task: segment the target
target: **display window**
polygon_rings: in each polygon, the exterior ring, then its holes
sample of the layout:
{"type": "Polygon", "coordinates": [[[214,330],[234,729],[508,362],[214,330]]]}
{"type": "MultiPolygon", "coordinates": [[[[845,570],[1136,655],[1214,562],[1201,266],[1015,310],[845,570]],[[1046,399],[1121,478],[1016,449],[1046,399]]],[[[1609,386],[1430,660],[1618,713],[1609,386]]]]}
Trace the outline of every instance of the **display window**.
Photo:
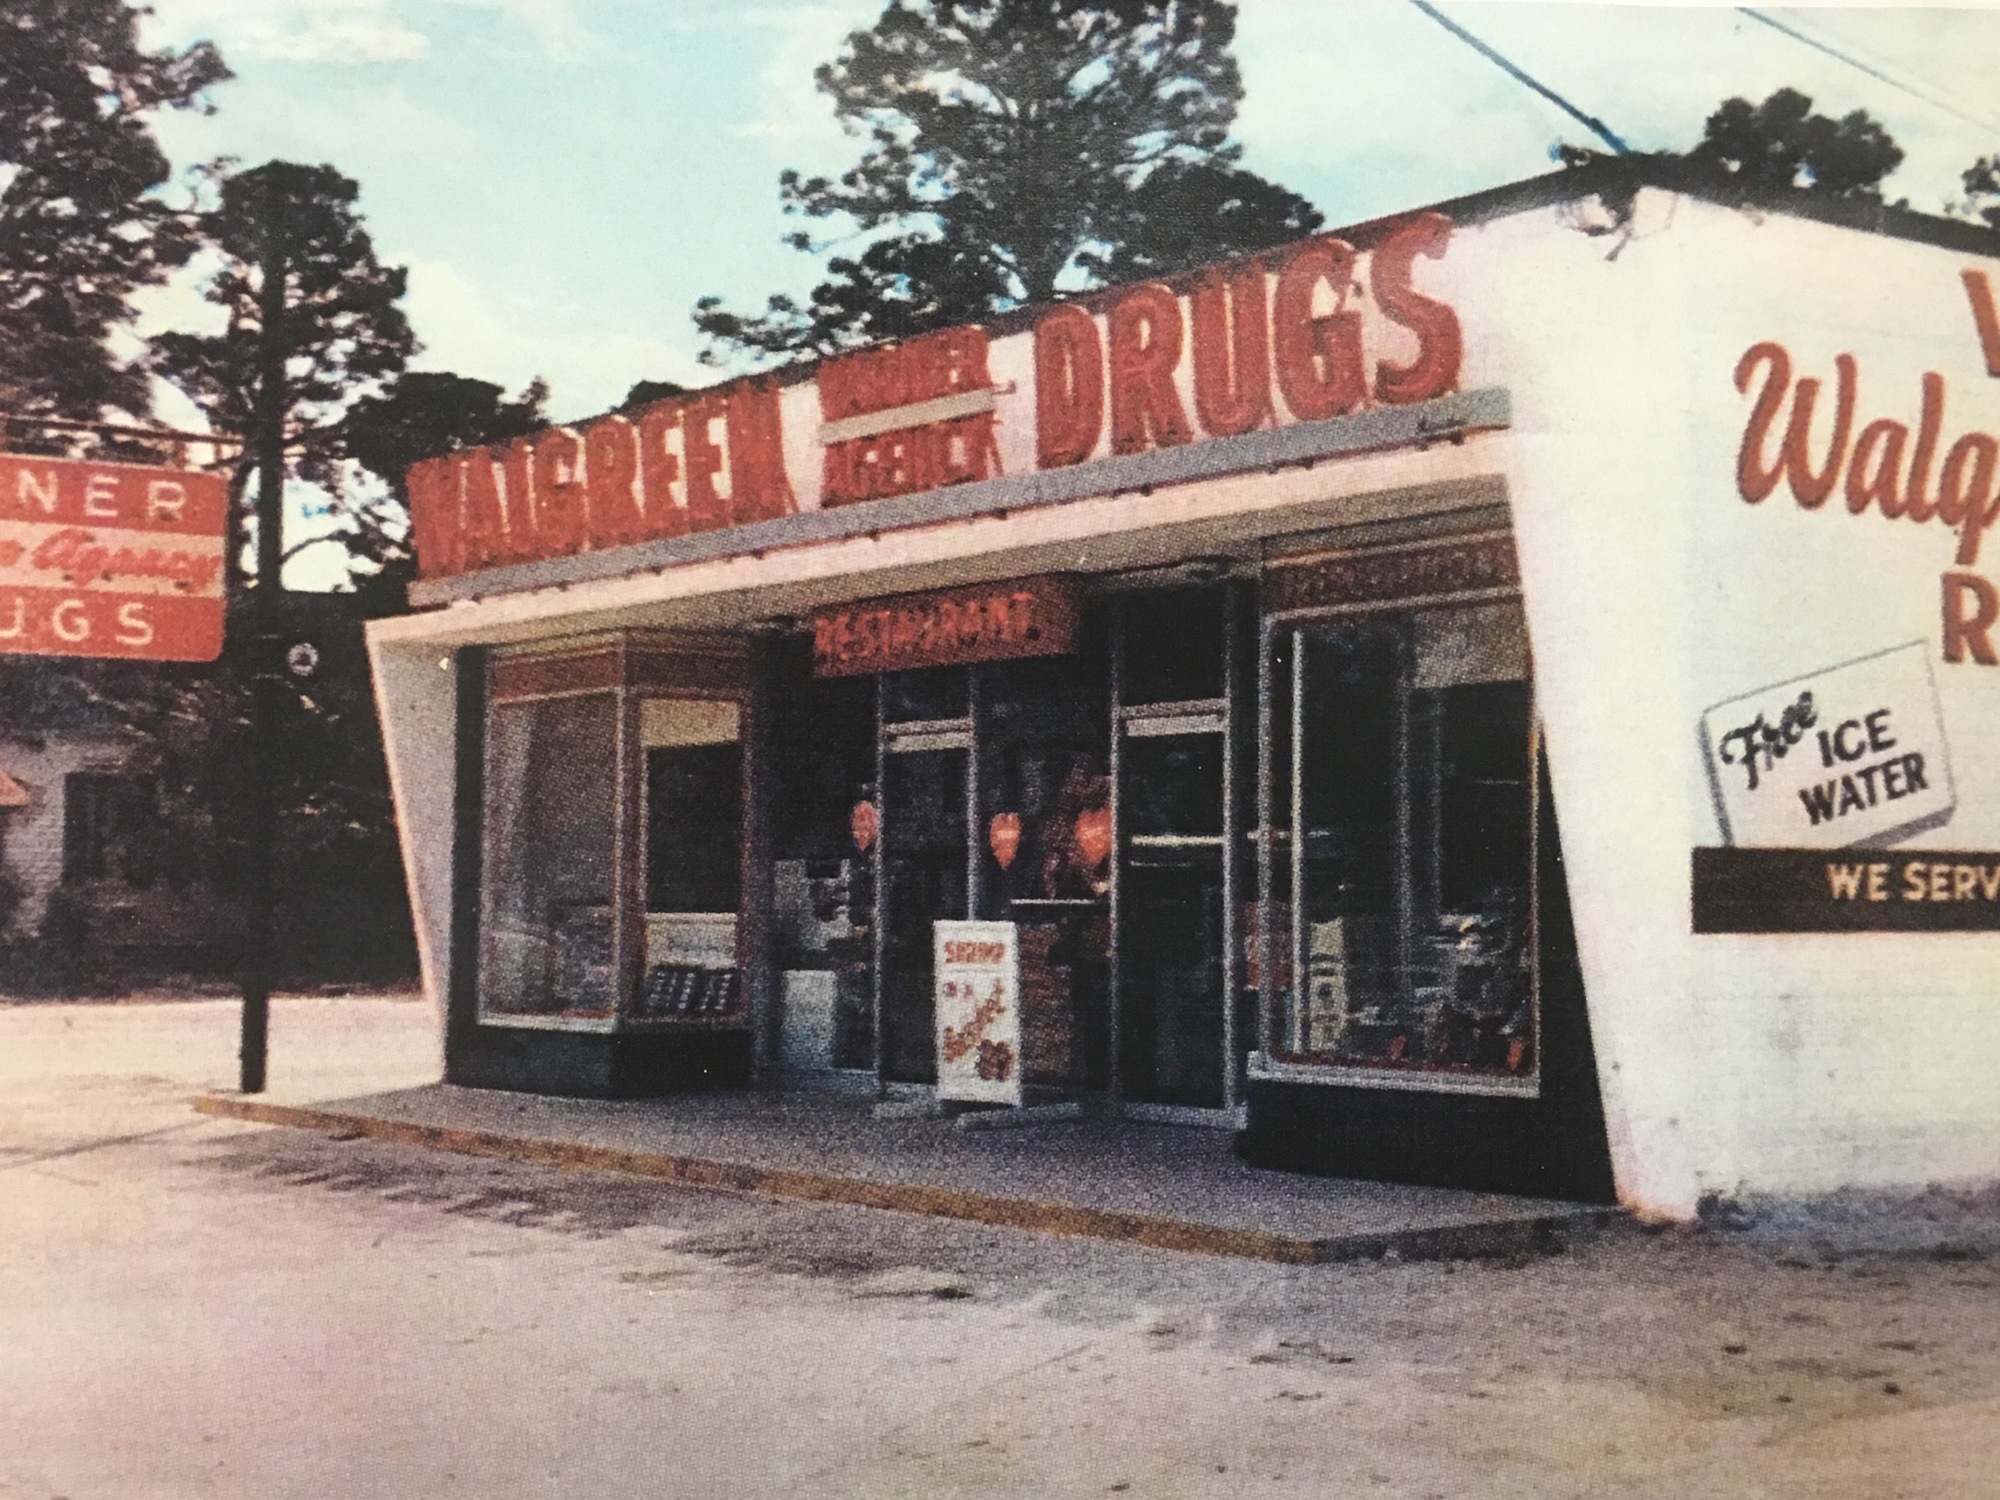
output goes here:
{"type": "Polygon", "coordinates": [[[733,645],[626,638],[560,649],[496,654],[487,673],[481,833],[479,1015],[486,1023],[591,1029],[668,1024],[741,1024],[745,1010],[739,972],[742,853],[742,661],[733,645]]]}
{"type": "Polygon", "coordinates": [[[485,763],[484,864],[479,992],[482,1011],[489,1017],[605,1019],[613,1014],[614,831],[619,705],[615,692],[591,692],[494,704],[489,712],[485,763]]]}
{"type": "Polygon", "coordinates": [[[1539,1068],[1536,878],[1539,752],[1525,623],[1517,597],[1484,597],[1311,614],[1270,621],[1265,632],[1267,854],[1259,859],[1266,898],[1252,907],[1254,970],[1264,1000],[1263,1069],[1357,1083],[1533,1092],[1539,1068]]]}

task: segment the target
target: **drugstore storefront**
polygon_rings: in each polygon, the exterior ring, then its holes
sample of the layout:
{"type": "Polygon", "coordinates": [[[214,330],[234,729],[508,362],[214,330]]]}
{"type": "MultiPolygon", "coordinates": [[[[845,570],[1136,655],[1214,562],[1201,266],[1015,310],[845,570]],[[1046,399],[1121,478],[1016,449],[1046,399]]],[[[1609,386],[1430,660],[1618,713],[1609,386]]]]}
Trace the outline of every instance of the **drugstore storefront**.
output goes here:
{"type": "MultiPolygon", "coordinates": [[[[1581,173],[1539,183],[1301,243],[1247,261],[849,355],[420,465],[409,480],[426,611],[373,628],[378,687],[449,1080],[470,1085],[609,1097],[715,1085],[843,1089],[902,1105],[1098,1113],[1235,1131],[1246,1159],[1273,1167],[1602,1199],[1680,1213],[1715,1177],[1670,1140],[1646,1080],[1690,1060],[1648,1056],[1628,954],[1687,939],[1689,846],[1730,843],[1697,749],[1694,813],[1659,795],[1657,736],[1603,755],[1637,679],[1608,680],[1593,647],[1640,592],[1659,600],[1647,547],[1671,473],[1636,479],[1653,514],[1605,518],[1631,478],[1576,484],[1634,412],[1586,421],[1560,367],[1591,366],[1607,399],[1648,330],[1605,331],[1606,299],[1656,297],[1657,270],[1607,274],[1581,173]],[[1669,907],[1643,886],[1664,852],[1682,871],[1669,907]],[[1541,284],[1575,269],[1576,307],[1541,284]]],[[[1696,949],[1653,971],[1669,998],[1704,961],[1696,949]]],[[[1717,421],[1744,421],[1724,370],[1717,421]]],[[[1705,253],[1691,227],[1657,253],[1705,253]]],[[[1674,195],[1690,216],[1741,217],[1674,195]]]]}

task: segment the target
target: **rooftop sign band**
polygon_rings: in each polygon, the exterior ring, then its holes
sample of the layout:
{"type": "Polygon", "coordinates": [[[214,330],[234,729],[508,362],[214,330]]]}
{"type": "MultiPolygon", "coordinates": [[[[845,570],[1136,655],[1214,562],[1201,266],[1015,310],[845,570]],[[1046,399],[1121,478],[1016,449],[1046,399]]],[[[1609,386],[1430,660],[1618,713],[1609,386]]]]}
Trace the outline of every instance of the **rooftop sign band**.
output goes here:
{"type": "Polygon", "coordinates": [[[0,653],[204,661],[220,654],[223,632],[227,493],[220,475],[124,464],[0,454],[0,653]]]}
{"type": "Polygon", "coordinates": [[[661,541],[1032,473],[1098,463],[1435,399],[1456,390],[1464,351],[1457,313],[1417,288],[1419,260],[1445,256],[1453,227],[1441,214],[1421,213],[1392,226],[1367,252],[1327,235],[1167,283],[1145,283],[1044,310],[1026,332],[994,338],[981,326],[956,328],[823,361],[808,385],[759,376],[507,444],[446,455],[411,467],[407,485],[421,578],[428,580],[661,541]]]}

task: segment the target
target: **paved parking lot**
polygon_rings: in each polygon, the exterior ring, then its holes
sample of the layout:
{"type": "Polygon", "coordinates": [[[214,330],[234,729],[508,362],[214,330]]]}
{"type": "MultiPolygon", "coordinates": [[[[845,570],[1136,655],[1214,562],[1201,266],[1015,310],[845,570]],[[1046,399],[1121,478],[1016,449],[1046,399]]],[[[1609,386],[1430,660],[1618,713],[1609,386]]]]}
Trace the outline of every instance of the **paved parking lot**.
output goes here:
{"type": "MultiPolygon", "coordinates": [[[[0,1496],[664,1496],[877,1495],[1990,1496],[2000,1456],[2000,1273],[1976,1251],[1904,1256],[1822,1253],[1710,1232],[1616,1231],[1559,1256],[1499,1261],[1274,1267],[844,1207],[778,1202],[195,1117],[186,1099],[233,1082],[233,1010],[204,1002],[0,1008],[0,1496]]],[[[413,1085],[434,1076],[430,1013],[408,999],[281,1000],[273,1019],[273,1096],[303,1101],[413,1085]]]]}

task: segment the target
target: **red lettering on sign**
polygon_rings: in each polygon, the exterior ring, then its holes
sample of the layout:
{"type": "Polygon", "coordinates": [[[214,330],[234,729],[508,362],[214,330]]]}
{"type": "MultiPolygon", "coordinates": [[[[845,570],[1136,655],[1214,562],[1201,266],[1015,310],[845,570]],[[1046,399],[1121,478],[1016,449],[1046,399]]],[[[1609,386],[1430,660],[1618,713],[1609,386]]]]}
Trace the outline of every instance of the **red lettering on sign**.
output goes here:
{"type": "Polygon", "coordinates": [[[1288,407],[1298,420],[1319,420],[1345,413],[1360,405],[1366,394],[1360,314],[1344,307],[1356,260],[1354,248],[1339,240],[1330,238],[1314,241],[1293,254],[1279,274],[1274,307],[1276,374],[1288,407]],[[1312,312],[1316,290],[1323,282],[1331,289],[1337,310],[1317,316],[1312,312]]]}
{"type": "Polygon", "coordinates": [[[1375,300],[1389,318],[1412,331],[1418,338],[1418,355],[1407,367],[1383,361],[1377,365],[1376,396],[1389,404],[1407,404],[1436,398],[1456,388],[1462,363],[1462,332],[1455,312],[1447,305],[1414,291],[1411,272],[1417,255],[1439,260],[1445,254],[1452,232],[1452,222],[1441,213],[1420,213],[1377,246],[1371,255],[1371,283],[1375,300]]]}
{"type": "Polygon", "coordinates": [[[1252,263],[1227,275],[1211,271],[1197,286],[1190,299],[1194,388],[1197,414],[1210,436],[1233,436],[1256,428],[1270,416],[1270,383],[1265,274],[1261,264],[1252,263]]]}
{"type": "Polygon", "coordinates": [[[2000,593],[1991,582],[1979,574],[1947,572],[1942,578],[1943,654],[1946,663],[1961,663],[1969,653],[1974,662],[1987,666],[2000,665],[2000,653],[1996,653],[1991,631],[2000,618],[2000,593]]]}
{"type": "Polygon", "coordinates": [[[634,487],[638,477],[637,443],[632,425],[625,417],[614,415],[593,423],[584,433],[584,462],[589,541],[593,547],[616,546],[642,540],[647,532],[634,487]]]}
{"type": "Polygon", "coordinates": [[[507,548],[506,524],[492,457],[488,450],[481,448],[466,451],[459,459],[459,474],[468,559],[476,566],[505,555],[507,548]]]}
{"type": "Polygon", "coordinates": [[[669,446],[669,439],[680,431],[681,405],[672,399],[648,407],[641,415],[636,430],[648,535],[660,537],[683,536],[689,528],[684,495],[678,492],[681,476],[680,458],[669,446]]]}
{"type": "Polygon", "coordinates": [[[812,618],[816,675],[849,675],[1065,652],[1072,649],[1078,611],[1074,587],[1067,579],[1055,577],[909,596],[819,612],[812,618]]]}
{"type": "Polygon", "coordinates": [[[1967,292],[1987,371],[1990,376],[2000,379],[2000,313],[1996,312],[1995,300],[1986,272],[1980,269],[1968,268],[1961,272],[1961,278],[1967,292]]]}
{"type": "Polygon", "coordinates": [[[1983,431],[1958,436],[1946,452],[1933,501],[1931,481],[1944,426],[1947,386],[1935,371],[1923,376],[1919,429],[1907,468],[1901,467],[1908,429],[1889,419],[1867,422],[1849,454],[1849,434],[1858,402],[1859,370],[1852,354],[1836,357],[1836,399],[1824,446],[1815,452],[1811,430],[1821,382],[1811,376],[1794,381],[1791,356],[1781,345],[1766,341],[1751,346],[1737,363],[1733,381],[1744,394],[1763,373],[1737,456],[1738,492],[1747,503],[1760,503],[1785,482],[1801,508],[1819,509],[1845,470],[1846,511],[1858,517],[1872,502],[1884,517],[1921,523],[1936,520],[1959,532],[1956,563],[1965,568],[1977,564],[1982,536],[2000,517],[2000,440],[1983,431]],[[1771,440],[1789,394],[1791,413],[1775,460],[1770,455],[1771,440]]]}
{"type": "Polygon", "coordinates": [[[1038,466],[1045,469],[1066,466],[1085,461],[1096,447],[1103,421],[1104,379],[1102,344],[1094,318],[1081,307],[1069,305],[1053,308],[1036,323],[1033,335],[1036,377],[1036,405],[1038,466]]]}
{"type": "Polygon", "coordinates": [[[776,386],[764,380],[736,388],[728,399],[726,424],[728,433],[731,486],[730,524],[740,524],[773,519],[796,512],[797,507],[784,466],[779,396],[776,386]]]}
{"type": "Polygon", "coordinates": [[[506,555],[513,560],[534,557],[538,551],[533,498],[533,446],[527,438],[521,437],[508,442],[502,456],[502,470],[505,492],[504,502],[507,525],[506,555]]]}
{"type": "Polygon", "coordinates": [[[533,457],[533,483],[538,543],[545,554],[576,552],[584,546],[586,538],[586,497],[581,475],[582,444],[575,434],[563,428],[552,428],[535,441],[533,457]]]}
{"type": "Polygon", "coordinates": [[[726,417],[727,401],[723,394],[711,393],[688,403],[683,414],[684,487],[689,529],[697,532],[725,528],[729,523],[728,499],[715,486],[715,478],[724,471],[725,453],[715,440],[714,423],[726,417]]]}
{"type": "Polygon", "coordinates": [[[1179,300],[1166,286],[1147,284],[1126,290],[1113,303],[1108,316],[1112,444],[1113,454],[1136,454],[1150,447],[1176,446],[1190,442],[1192,434],[1172,378],[1181,356],[1183,334],[1179,300]]]}
{"type": "MultiPolygon", "coordinates": [[[[825,444],[821,505],[832,507],[916,492],[998,475],[999,461],[991,411],[882,431],[825,444]]],[[[821,413],[829,423],[888,412],[958,394],[991,389],[987,335],[981,327],[945,330],[906,342],[833,359],[819,373],[821,413]]]]}

